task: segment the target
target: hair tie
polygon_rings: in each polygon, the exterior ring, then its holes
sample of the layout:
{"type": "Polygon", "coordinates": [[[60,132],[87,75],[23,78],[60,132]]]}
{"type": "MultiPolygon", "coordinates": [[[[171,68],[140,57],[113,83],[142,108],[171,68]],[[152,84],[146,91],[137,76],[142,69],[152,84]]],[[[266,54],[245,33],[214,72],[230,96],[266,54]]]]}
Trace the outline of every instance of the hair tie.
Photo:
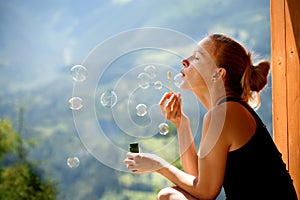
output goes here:
{"type": "Polygon", "coordinates": [[[255,67],[252,65],[250,65],[252,73],[254,71],[255,67]]]}

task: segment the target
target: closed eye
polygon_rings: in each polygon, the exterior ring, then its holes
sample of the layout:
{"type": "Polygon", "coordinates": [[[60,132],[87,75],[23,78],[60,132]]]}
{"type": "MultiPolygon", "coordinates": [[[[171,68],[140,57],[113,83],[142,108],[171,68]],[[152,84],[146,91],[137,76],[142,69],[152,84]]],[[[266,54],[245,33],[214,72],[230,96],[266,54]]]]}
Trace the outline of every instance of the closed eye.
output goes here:
{"type": "Polygon", "coordinates": [[[198,61],[199,59],[200,61],[200,56],[201,56],[200,52],[195,52],[195,54],[194,59],[198,61]]]}

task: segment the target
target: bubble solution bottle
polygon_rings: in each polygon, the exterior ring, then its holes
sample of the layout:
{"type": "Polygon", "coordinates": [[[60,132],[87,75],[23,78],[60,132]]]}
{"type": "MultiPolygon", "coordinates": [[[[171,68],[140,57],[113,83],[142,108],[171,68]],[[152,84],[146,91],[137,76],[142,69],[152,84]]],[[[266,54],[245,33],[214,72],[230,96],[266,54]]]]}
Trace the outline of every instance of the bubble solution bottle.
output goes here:
{"type": "Polygon", "coordinates": [[[133,153],[139,153],[139,145],[136,141],[135,143],[130,143],[129,146],[129,151],[133,153]]]}

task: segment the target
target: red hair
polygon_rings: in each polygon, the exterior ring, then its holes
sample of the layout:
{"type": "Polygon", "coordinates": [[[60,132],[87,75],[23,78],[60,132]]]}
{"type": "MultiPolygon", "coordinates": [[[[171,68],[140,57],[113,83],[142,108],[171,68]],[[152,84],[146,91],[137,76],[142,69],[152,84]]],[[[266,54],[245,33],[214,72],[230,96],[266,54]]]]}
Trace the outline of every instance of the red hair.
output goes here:
{"type": "Polygon", "coordinates": [[[215,46],[215,50],[214,54],[216,65],[226,70],[225,84],[225,88],[227,95],[231,95],[240,97],[243,101],[249,102],[249,100],[254,100],[253,93],[257,91],[257,105],[259,105],[259,92],[266,86],[267,82],[268,73],[270,68],[270,63],[267,61],[260,61],[257,65],[253,65],[252,62],[251,53],[246,51],[246,49],[240,44],[231,38],[224,35],[218,34],[212,34],[207,37],[212,40],[215,46]]]}

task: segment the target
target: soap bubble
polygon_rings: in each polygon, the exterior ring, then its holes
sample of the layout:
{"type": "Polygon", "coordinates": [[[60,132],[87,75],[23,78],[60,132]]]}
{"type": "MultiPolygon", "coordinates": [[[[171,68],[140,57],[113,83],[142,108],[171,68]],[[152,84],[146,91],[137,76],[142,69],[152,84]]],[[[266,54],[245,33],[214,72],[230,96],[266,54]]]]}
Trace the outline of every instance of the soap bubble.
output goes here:
{"type": "Polygon", "coordinates": [[[137,115],[143,117],[141,116],[145,116],[147,113],[147,106],[144,104],[138,104],[136,107],[137,115]]]}
{"type": "Polygon", "coordinates": [[[155,89],[159,90],[162,89],[162,85],[163,86],[161,81],[157,81],[153,83],[155,84],[154,85],[155,89]]]}
{"type": "Polygon", "coordinates": [[[174,80],[174,85],[179,88],[181,87],[179,86],[181,86],[183,82],[182,75],[180,72],[179,74],[175,75],[174,80]]]}
{"type": "MultiPolygon", "coordinates": [[[[167,137],[174,131],[170,125],[169,133],[165,136],[160,136],[158,126],[162,122],[166,122],[164,116],[159,111],[160,108],[158,104],[153,114],[153,105],[158,103],[162,93],[168,91],[167,84],[168,82],[165,71],[169,70],[174,71],[173,79],[176,74],[176,70],[172,63],[180,63],[181,57],[186,57],[185,53],[193,51],[196,44],[194,40],[179,32],[160,28],[149,28],[145,27],[123,32],[107,39],[91,51],[81,64],[88,69],[88,76],[84,82],[76,82],[72,80],[70,71],[72,64],[68,70],[70,74],[70,80],[73,81],[73,95],[67,98],[65,102],[74,95],[82,98],[84,102],[84,107],[80,110],[73,113],[74,122],[82,144],[93,157],[102,164],[122,172],[128,172],[126,165],[120,165],[123,159],[128,144],[134,140],[138,142],[146,142],[157,134],[156,136],[167,137]],[[100,102],[100,96],[107,90],[113,90],[117,95],[117,104],[112,108],[107,108],[102,106],[100,102]],[[142,72],[146,73],[150,78],[149,88],[145,89],[139,87],[137,76],[142,72]],[[137,116],[136,111],[136,107],[139,103],[143,103],[147,105],[147,114],[142,117],[137,116]],[[157,69],[157,73],[154,80],[144,69],[152,63],[157,69]],[[171,62],[172,66],[168,63],[164,64],[165,59],[148,59],[153,58],[158,55],[169,58],[171,62]],[[155,89],[154,82],[159,80],[162,82],[163,86],[161,90],[155,89]],[[115,130],[116,134],[110,135],[111,129],[115,130]],[[137,97],[128,99],[132,93],[137,97]],[[117,46],[121,47],[112,49],[106,48],[117,46]],[[161,114],[160,118],[156,118],[156,114],[161,114]],[[112,145],[100,145],[108,143],[112,145]],[[123,41],[127,41],[125,45],[123,41]]],[[[154,153],[162,154],[167,156],[171,162],[178,159],[178,155],[172,154],[167,149],[176,150],[177,139],[169,138],[160,149],[153,149],[149,148],[149,152],[154,151],[154,153]]],[[[200,114],[199,107],[196,97],[189,93],[187,105],[193,105],[193,109],[188,109],[187,114],[191,115],[197,122],[200,114]]],[[[66,156],[62,163],[67,169],[71,170],[66,163],[67,158],[71,156],[78,156],[82,165],[82,158],[76,154],[66,156]]],[[[193,133],[197,133],[198,127],[198,123],[193,123],[191,128],[193,133]]]]}
{"type": "Polygon", "coordinates": [[[117,96],[115,92],[111,90],[110,90],[108,91],[107,91],[103,93],[102,94],[100,98],[101,105],[108,108],[111,108],[115,106],[117,102],[117,96]]]}
{"type": "Polygon", "coordinates": [[[151,79],[149,74],[143,72],[139,74],[137,78],[138,78],[138,83],[139,87],[143,88],[141,89],[145,89],[149,88],[151,79]]]}
{"type": "Polygon", "coordinates": [[[70,99],[68,103],[69,103],[69,108],[73,110],[78,110],[82,108],[83,106],[83,100],[81,98],[77,97],[74,97],[70,98],[70,99]]]}
{"type": "Polygon", "coordinates": [[[74,81],[78,82],[82,82],[86,80],[88,73],[87,69],[84,66],[80,65],[76,65],[72,67],[71,70],[71,74],[74,81]]]}
{"type": "Polygon", "coordinates": [[[165,135],[168,134],[169,130],[169,127],[167,123],[162,123],[160,124],[159,125],[159,131],[161,135],[165,135]]]}
{"type": "Polygon", "coordinates": [[[74,157],[70,157],[67,159],[67,163],[68,167],[73,168],[77,168],[79,166],[80,162],[79,158],[75,156],[74,157]]]}
{"type": "Polygon", "coordinates": [[[147,74],[148,72],[149,77],[152,79],[156,77],[157,70],[155,66],[151,65],[149,65],[145,67],[144,70],[147,74]]]}

